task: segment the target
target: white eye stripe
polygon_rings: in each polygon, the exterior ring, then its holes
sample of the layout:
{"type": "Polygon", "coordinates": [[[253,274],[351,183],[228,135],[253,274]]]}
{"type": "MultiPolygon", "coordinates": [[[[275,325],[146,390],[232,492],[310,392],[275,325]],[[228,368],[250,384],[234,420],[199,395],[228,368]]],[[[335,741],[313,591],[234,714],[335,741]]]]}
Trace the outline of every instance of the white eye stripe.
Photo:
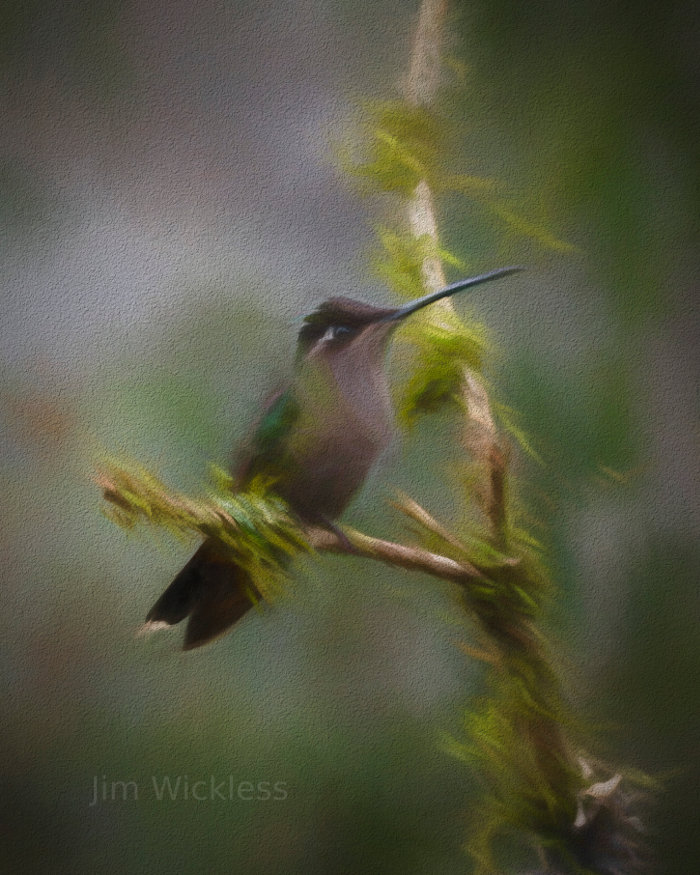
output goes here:
{"type": "Polygon", "coordinates": [[[355,333],[353,329],[348,326],[340,324],[329,326],[325,333],[321,337],[319,342],[323,344],[351,337],[355,333]]]}

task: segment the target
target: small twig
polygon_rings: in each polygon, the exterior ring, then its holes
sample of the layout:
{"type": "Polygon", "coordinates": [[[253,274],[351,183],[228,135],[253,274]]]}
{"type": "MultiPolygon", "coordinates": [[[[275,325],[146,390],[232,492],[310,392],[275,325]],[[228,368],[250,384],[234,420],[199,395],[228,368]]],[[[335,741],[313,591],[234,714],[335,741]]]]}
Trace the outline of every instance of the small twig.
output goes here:
{"type": "Polygon", "coordinates": [[[446,543],[454,547],[462,553],[466,552],[466,546],[440,523],[424,508],[408,495],[400,491],[398,493],[399,501],[390,503],[397,509],[418,523],[419,525],[435,534],[446,543]]]}
{"type": "Polygon", "coordinates": [[[356,555],[373,559],[395,566],[422,572],[444,580],[462,584],[484,580],[482,573],[473,565],[465,561],[460,562],[445,556],[421,548],[375,538],[352,529],[344,528],[343,533],[347,537],[347,542],[337,533],[327,529],[313,528],[305,530],[308,542],[315,550],[356,555]]]}

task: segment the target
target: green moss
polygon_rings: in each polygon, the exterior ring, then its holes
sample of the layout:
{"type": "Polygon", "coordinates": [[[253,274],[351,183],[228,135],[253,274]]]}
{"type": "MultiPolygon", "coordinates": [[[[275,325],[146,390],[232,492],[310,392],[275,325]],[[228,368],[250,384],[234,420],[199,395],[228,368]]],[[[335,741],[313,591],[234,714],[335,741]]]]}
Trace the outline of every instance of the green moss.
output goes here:
{"type": "Polygon", "coordinates": [[[414,361],[411,375],[403,386],[397,406],[399,421],[406,427],[412,426],[420,415],[435,412],[443,405],[460,405],[465,368],[477,373],[481,373],[487,342],[484,329],[476,323],[466,325],[449,309],[440,310],[439,320],[432,318],[416,318],[407,326],[401,336],[412,345],[414,352],[414,361]]]}
{"type": "Polygon", "coordinates": [[[285,503],[272,492],[271,484],[257,477],[245,492],[232,492],[233,481],[227,473],[215,466],[211,468],[211,484],[203,496],[193,498],[167,488],[158,478],[141,466],[121,464],[108,459],[102,465],[97,481],[107,502],[105,514],[119,526],[129,530],[142,522],[180,537],[196,534],[216,540],[250,573],[257,587],[264,597],[272,596],[280,586],[286,558],[309,547],[299,526],[289,513],[285,503]]]}
{"type": "Polygon", "coordinates": [[[363,103],[362,108],[365,121],[365,139],[364,154],[359,160],[346,151],[341,157],[343,169],[362,182],[362,187],[367,193],[392,192],[406,196],[410,196],[421,179],[432,180],[438,175],[437,166],[445,136],[445,122],[424,108],[411,106],[401,101],[377,101],[363,103]]]}

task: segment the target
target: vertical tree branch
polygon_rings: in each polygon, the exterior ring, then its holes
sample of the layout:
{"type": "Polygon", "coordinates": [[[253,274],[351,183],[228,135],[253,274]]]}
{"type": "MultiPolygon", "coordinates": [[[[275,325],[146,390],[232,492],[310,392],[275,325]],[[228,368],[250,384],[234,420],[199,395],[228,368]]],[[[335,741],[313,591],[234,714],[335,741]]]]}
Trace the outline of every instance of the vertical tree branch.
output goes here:
{"type": "MultiPolygon", "coordinates": [[[[510,822],[539,836],[542,859],[558,869],[567,860],[587,863],[594,872],[626,874],[639,871],[636,845],[626,832],[626,805],[618,789],[620,775],[586,786],[590,779],[571,747],[564,724],[565,709],[553,661],[537,624],[539,617],[524,603],[513,602],[513,593],[538,592],[537,572],[526,562],[500,566],[491,577],[498,596],[486,602],[465,595],[467,606],[477,617],[487,637],[487,650],[499,654],[492,662],[491,686],[494,703],[481,718],[486,733],[505,734],[506,744],[523,748],[493,770],[496,819],[507,821],[509,804],[516,813],[510,822]],[[582,799],[596,796],[595,787],[611,787],[599,808],[586,814],[582,799]],[[556,849],[544,850],[555,839],[556,849]]],[[[496,424],[486,388],[478,373],[465,366],[459,391],[466,416],[463,443],[480,469],[476,494],[484,516],[490,541],[502,554],[515,555],[518,544],[512,544],[508,525],[507,450],[496,424]]],[[[423,0],[412,50],[409,72],[403,84],[403,98],[410,106],[428,108],[435,100],[440,84],[448,0],[423,0]]],[[[407,220],[415,239],[429,238],[434,244],[422,263],[421,272],[426,291],[436,290],[447,283],[439,254],[439,233],[433,194],[427,179],[420,179],[408,203],[407,220]]],[[[451,299],[447,298],[431,308],[424,318],[448,330],[454,321],[451,299]]],[[[487,828],[472,848],[484,871],[491,871],[490,833],[487,828]]],[[[491,743],[491,739],[474,739],[477,745],[491,743]]]]}
{"type": "MultiPolygon", "coordinates": [[[[461,388],[462,398],[467,415],[463,439],[467,449],[482,468],[481,481],[477,490],[480,503],[489,525],[491,537],[499,547],[503,546],[503,535],[506,518],[505,493],[505,456],[501,447],[497,428],[492,413],[487,391],[479,377],[473,370],[465,368],[461,388]]],[[[421,7],[410,63],[410,70],[404,84],[404,99],[409,105],[429,107],[436,100],[441,78],[441,62],[445,33],[445,21],[448,9],[447,0],[424,0],[421,7]]],[[[428,237],[433,241],[435,252],[439,246],[439,233],[433,195],[427,180],[421,180],[416,187],[407,209],[409,227],[417,239],[428,237]]],[[[438,255],[429,255],[423,260],[422,273],[426,291],[435,291],[447,283],[442,263],[438,255]]],[[[441,313],[453,311],[452,300],[447,298],[431,308],[425,318],[441,324],[441,313]]]]}

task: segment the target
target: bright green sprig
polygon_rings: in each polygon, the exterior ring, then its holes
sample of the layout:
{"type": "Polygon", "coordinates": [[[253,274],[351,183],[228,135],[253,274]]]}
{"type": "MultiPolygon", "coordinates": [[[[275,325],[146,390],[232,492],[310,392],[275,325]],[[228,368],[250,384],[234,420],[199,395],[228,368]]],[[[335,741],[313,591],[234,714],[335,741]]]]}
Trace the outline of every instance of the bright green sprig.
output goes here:
{"type": "MultiPolygon", "coordinates": [[[[480,373],[486,345],[485,329],[475,323],[466,324],[449,308],[441,308],[439,319],[419,313],[403,327],[402,336],[413,348],[415,355],[411,371],[413,376],[403,387],[397,403],[398,419],[406,426],[411,426],[422,413],[433,412],[446,402],[454,400],[462,381],[464,368],[480,373]]],[[[423,268],[426,259],[436,258],[464,272],[466,266],[454,255],[439,247],[429,234],[416,238],[409,234],[399,234],[383,226],[376,229],[381,248],[373,257],[373,267],[389,286],[402,296],[409,299],[416,298],[424,293],[423,268]]]]}
{"type": "Polygon", "coordinates": [[[415,352],[415,362],[411,376],[404,386],[397,408],[400,422],[407,427],[413,425],[420,415],[434,412],[445,404],[459,403],[465,368],[481,374],[487,341],[484,329],[476,323],[465,324],[452,311],[445,309],[440,315],[440,321],[416,318],[413,323],[405,327],[404,338],[413,345],[415,352]]]}
{"type": "MultiPolygon", "coordinates": [[[[411,379],[404,386],[397,404],[399,419],[406,426],[412,425],[421,413],[433,412],[443,404],[456,398],[465,367],[480,374],[486,343],[485,333],[482,327],[474,323],[467,325],[448,308],[442,308],[439,319],[418,314],[404,326],[402,337],[412,345],[415,353],[411,379]]],[[[399,234],[385,227],[378,227],[377,234],[381,248],[374,256],[373,267],[387,284],[405,298],[415,298],[424,293],[423,268],[426,259],[436,258],[463,271],[466,267],[457,257],[439,247],[429,235],[416,238],[409,234],[399,234]]]]}
{"type": "Polygon", "coordinates": [[[122,528],[131,529],[140,523],[167,530],[175,536],[182,537],[196,533],[219,542],[249,573],[263,597],[268,597],[279,584],[286,558],[310,548],[299,525],[290,514],[286,505],[272,490],[272,484],[256,477],[245,492],[233,492],[231,477],[221,469],[211,466],[212,484],[203,496],[194,498],[168,488],[158,478],[141,466],[125,465],[110,460],[103,463],[97,480],[108,503],[104,513],[122,528]]]}

